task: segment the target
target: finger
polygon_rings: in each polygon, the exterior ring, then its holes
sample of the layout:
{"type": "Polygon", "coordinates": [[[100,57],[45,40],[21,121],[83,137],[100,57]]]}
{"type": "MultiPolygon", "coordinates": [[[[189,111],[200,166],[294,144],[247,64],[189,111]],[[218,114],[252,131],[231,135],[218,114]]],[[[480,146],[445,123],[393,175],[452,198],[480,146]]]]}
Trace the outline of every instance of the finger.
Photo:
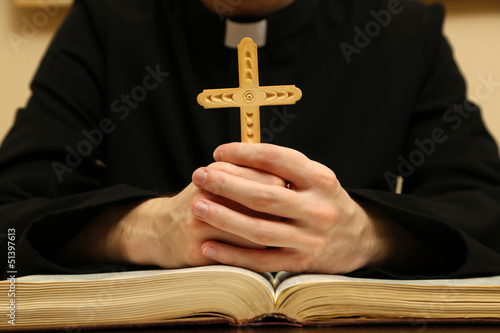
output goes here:
{"type": "Polygon", "coordinates": [[[196,200],[203,199],[207,199],[211,202],[214,202],[221,205],[245,215],[262,219],[269,220],[279,220],[283,217],[277,217],[277,216],[253,210],[245,206],[227,198],[213,194],[202,189],[198,188],[192,183],[192,185],[201,195],[194,197],[193,204],[196,200]]]}
{"type": "Polygon", "coordinates": [[[216,195],[224,197],[256,211],[277,216],[282,216],[287,218],[298,217],[303,217],[304,213],[300,211],[301,207],[299,194],[286,188],[273,185],[266,185],[231,175],[219,170],[208,168],[200,168],[193,173],[193,183],[200,188],[216,195]]]}
{"type": "MultiPolygon", "coordinates": [[[[184,217],[179,217],[183,222],[182,230],[186,234],[194,241],[195,240],[199,241],[199,244],[209,240],[215,240],[241,247],[252,248],[265,248],[265,246],[252,242],[245,238],[218,229],[200,220],[193,215],[190,203],[184,217]]],[[[182,193],[192,198],[191,202],[199,200],[207,200],[216,202],[223,205],[229,205],[229,207],[233,207],[234,203],[222,197],[218,197],[213,195],[208,192],[202,191],[191,183],[182,193]]]]}
{"type": "Polygon", "coordinates": [[[233,175],[246,179],[255,181],[263,184],[280,186],[281,187],[286,187],[287,183],[283,178],[267,172],[237,165],[231,163],[221,162],[216,162],[209,165],[208,167],[220,170],[233,175]]]}
{"type": "MultiPolygon", "coordinates": [[[[248,248],[261,249],[265,248],[267,246],[253,242],[244,237],[241,237],[217,228],[193,216],[192,221],[188,221],[184,226],[184,231],[190,239],[190,241],[198,242],[200,244],[209,240],[213,240],[240,247],[248,248]]],[[[185,246],[187,243],[182,243],[178,246],[185,246]]]]}
{"type": "Polygon", "coordinates": [[[275,221],[271,221],[246,215],[228,208],[222,205],[206,200],[198,200],[192,207],[193,214],[200,220],[216,228],[248,240],[253,243],[269,246],[284,247],[298,246],[299,240],[296,240],[298,232],[297,228],[290,224],[275,221]]]}
{"type": "Polygon", "coordinates": [[[293,184],[297,187],[306,187],[310,185],[312,161],[300,152],[292,149],[269,144],[230,143],[218,147],[214,152],[214,160],[221,162],[226,162],[268,172],[279,176],[286,180],[291,181],[293,180],[293,184]]]}
{"type": "Polygon", "coordinates": [[[299,272],[303,272],[307,270],[307,263],[299,258],[293,250],[284,248],[259,250],[247,249],[240,248],[225,244],[210,241],[202,244],[201,249],[203,255],[208,258],[227,265],[241,267],[259,272],[275,272],[280,271],[299,272]]]}
{"type": "MultiPolygon", "coordinates": [[[[256,249],[264,249],[268,246],[253,242],[250,240],[222,230],[213,227],[209,224],[206,226],[212,227],[208,231],[204,236],[202,241],[212,240],[220,242],[234,246],[243,248],[256,249]]],[[[201,221],[197,221],[200,223],[206,223],[201,221]]]]}

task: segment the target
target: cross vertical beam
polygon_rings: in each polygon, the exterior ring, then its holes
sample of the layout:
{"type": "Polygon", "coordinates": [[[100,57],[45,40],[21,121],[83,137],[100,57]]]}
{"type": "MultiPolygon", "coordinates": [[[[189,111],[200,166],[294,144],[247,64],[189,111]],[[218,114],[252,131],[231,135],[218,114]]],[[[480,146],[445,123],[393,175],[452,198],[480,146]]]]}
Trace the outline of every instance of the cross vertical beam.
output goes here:
{"type": "MultiPolygon", "coordinates": [[[[251,89],[259,86],[258,60],[257,47],[250,38],[244,38],[238,46],[239,81],[241,88],[248,88],[243,95],[243,99],[247,104],[251,104],[255,99],[255,92],[251,89]]],[[[260,141],[260,107],[257,105],[247,105],[245,106],[240,106],[241,141],[259,143],[260,141]]]]}

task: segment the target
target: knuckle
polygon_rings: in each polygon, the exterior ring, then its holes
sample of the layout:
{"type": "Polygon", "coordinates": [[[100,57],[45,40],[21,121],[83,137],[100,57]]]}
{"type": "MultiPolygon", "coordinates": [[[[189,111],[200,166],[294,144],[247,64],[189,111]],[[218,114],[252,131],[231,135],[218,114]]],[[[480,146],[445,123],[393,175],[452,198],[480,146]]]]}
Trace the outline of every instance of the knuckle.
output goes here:
{"type": "Polygon", "coordinates": [[[262,146],[263,149],[258,154],[259,158],[258,160],[260,165],[266,169],[265,167],[270,165],[274,165],[276,163],[280,160],[280,154],[276,153],[278,152],[266,146],[262,146]]]}
{"type": "Polygon", "coordinates": [[[224,190],[227,186],[227,184],[229,181],[228,177],[223,173],[221,172],[208,172],[205,184],[205,189],[210,192],[217,195],[221,195],[224,191],[224,190]]]}
{"type": "Polygon", "coordinates": [[[270,175],[268,178],[266,183],[269,185],[281,187],[286,187],[287,183],[283,178],[274,175],[270,175]]]}
{"type": "Polygon", "coordinates": [[[316,223],[317,226],[327,226],[334,222],[338,221],[339,217],[339,214],[337,210],[336,210],[332,207],[314,207],[309,210],[309,213],[311,217],[316,223]]]}
{"type": "Polygon", "coordinates": [[[186,246],[185,251],[185,260],[188,266],[195,266],[199,265],[200,259],[202,257],[201,252],[200,245],[198,244],[190,243],[186,246]]]}
{"type": "Polygon", "coordinates": [[[255,263],[256,264],[255,269],[258,272],[267,272],[271,269],[269,269],[271,263],[269,259],[266,255],[261,255],[256,258],[255,263]]]}
{"type": "Polygon", "coordinates": [[[324,251],[327,246],[327,242],[325,238],[321,237],[315,237],[315,238],[311,240],[311,243],[310,248],[312,252],[312,256],[315,257],[317,257],[321,255],[324,251]]]}
{"type": "Polygon", "coordinates": [[[230,219],[231,219],[230,215],[228,211],[224,209],[221,209],[221,207],[215,206],[216,207],[212,207],[212,212],[214,220],[214,222],[217,226],[219,228],[223,230],[226,230],[230,225],[230,219]]]}
{"type": "Polygon", "coordinates": [[[299,257],[294,260],[294,263],[292,268],[291,266],[291,271],[295,273],[310,271],[311,267],[313,267],[312,262],[313,262],[311,257],[299,257]]]}
{"type": "Polygon", "coordinates": [[[312,177],[315,186],[325,189],[333,189],[338,187],[339,183],[338,179],[333,171],[329,170],[330,169],[326,170],[322,170],[314,173],[312,177]]]}
{"type": "Polygon", "coordinates": [[[253,229],[255,241],[256,243],[264,245],[270,245],[275,244],[276,238],[277,240],[277,235],[275,231],[270,230],[267,228],[260,227],[257,225],[253,229]]]}
{"type": "Polygon", "coordinates": [[[208,167],[231,174],[233,174],[237,173],[237,166],[236,166],[233,164],[225,162],[212,162],[208,167]]]}
{"type": "Polygon", "coordinates": [[[223,262],[227,265],[232,266],[239,266],[238,259],[237,261],[237,256],[229,253],[225,255],[224,258],[223,262]]]}
{"type": "Polygon", "coordinates": [[[190,218],[184,223],[183,228],[187,234],[196,234],[196,231],[199,230],[200,225],[199,221],[194,218],[190,218]]]}
{"type": "Polygon", "coordinates": [[[257,208],[262,208],[269,207],[275,205],[277,199],[275,195],[271,190],[267,189],[261,189],[250,197],[250,200],[253,206],[257,208]]]}
{"type": "Polygon", "coordinates": [[[316,260],[314,257],[305,257],[300,260],[299,261],[299,267],[298,267],[300,272],[305,272],[310,271],[314,266],[315,268],[316,260]]]}
{"type": "Polygon", "coordinates": [[[204,222],[199,221],[195,218],[188,218],[182,227],[184,234],[187,235],[192,238],[196,239],[197,238],[202,237],[206,234],[208,227],[208,225],[204,222]]]}

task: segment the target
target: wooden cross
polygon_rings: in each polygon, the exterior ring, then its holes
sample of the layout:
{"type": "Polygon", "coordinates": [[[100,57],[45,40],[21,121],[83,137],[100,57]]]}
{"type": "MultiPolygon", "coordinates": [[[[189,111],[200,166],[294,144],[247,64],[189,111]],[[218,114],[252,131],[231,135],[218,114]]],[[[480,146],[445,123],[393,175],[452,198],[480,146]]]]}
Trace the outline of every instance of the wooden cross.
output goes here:
{"type": "Polygon", "coordinates": [[[275,105],[286,105],[295,104],[302,96],[302,91],[293,85],[283,86],[259,86],[258,70],[257,47],[251,38],[244,38],[240,43],[238,47],[239,79],[240,88],[219,89],[205,90],[197,96],[198,103],[206,109],[236,107],[240,107],[241,137],[241,142],[260,143],[260,106],[275,105]]]}

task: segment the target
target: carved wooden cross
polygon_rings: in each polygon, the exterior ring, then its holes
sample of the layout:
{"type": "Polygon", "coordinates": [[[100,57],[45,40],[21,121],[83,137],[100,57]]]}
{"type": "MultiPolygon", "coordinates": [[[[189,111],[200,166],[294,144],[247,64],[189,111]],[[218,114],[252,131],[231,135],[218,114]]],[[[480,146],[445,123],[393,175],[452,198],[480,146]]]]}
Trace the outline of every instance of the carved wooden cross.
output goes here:
{"type": "Polygon", "coordinates": [[[241,142],[260,143],[260,106],[275,105],[286,105],[295,104],[302,96],[302,91],[293,85],[285,86],[259,86],[258,70],[257,47],[251,38],[244,38],[240,43],[238,47],[239,78],[240,88],[219,89],[205,90],[199,94],[197,99],[198,103],[206,109],[236,107],[240,107],[241,137],[241,142]]]}

